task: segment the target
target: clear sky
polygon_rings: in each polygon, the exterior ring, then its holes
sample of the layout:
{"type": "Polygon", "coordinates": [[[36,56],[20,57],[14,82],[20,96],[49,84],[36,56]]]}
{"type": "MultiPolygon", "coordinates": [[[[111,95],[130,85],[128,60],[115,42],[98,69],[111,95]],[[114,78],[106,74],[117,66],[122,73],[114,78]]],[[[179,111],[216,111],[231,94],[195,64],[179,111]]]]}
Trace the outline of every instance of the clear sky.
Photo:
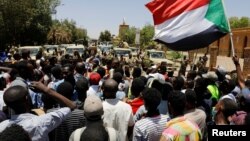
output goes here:
{"type": "MultiPolygon", "coordinates": [[[[65,18],[75,20],[78,27],[82,27],[87,29],[89,38],[98,38],[101,31],[108,30],[113,34],[118,35],[119,26],[122,22],[124,17],[126,22],[126,23],[132,26],[139,28],[143,27],[147,23],[153,24],[153,20],[150,12],[144,5],[152,0],[61,0],[61,5],[57,7],[57,14],[52,17],[56,18],[60,20],[65,18]]],[[[224,0],[228,17],[235,16],[240,17],[245,16],[250,17],[250,0],[224,0]]]]}

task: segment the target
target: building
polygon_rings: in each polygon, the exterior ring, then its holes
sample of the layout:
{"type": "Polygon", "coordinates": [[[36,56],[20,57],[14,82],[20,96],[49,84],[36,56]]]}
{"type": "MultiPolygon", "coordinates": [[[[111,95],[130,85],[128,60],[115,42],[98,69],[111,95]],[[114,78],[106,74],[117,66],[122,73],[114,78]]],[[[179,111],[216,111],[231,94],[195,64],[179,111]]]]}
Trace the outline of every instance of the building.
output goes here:
{"type": "Polygon", "coordinates": [[[119,35],[120,39],[121,37],[125,30],[126,31],[128,28],[129,30],[129,25],[126,24],[125,19],[124,17],[123,22],[119,27],[119,35]]]}
{"type": "MultiPolygon", "coordinates": [[[[235,53],[238,57],[243,58],[244,58],[244,50],[246,47],[250,47],[250,28],[237,28],[239,29],[234,29],[232,30],[233,36],[233,40],[235,51],[235,53]]],[[[215,46],[218,47],[218,55],[221,56],[232,56],[231,43],[230,39],[230,35],[228,33],[227,35],[212,43],[209,47],[215,46]]],[[[207,48],[199,49],[200,54],[201,53],[204,53],[209,51],[209,50],[208,46],[207,48]]]]}

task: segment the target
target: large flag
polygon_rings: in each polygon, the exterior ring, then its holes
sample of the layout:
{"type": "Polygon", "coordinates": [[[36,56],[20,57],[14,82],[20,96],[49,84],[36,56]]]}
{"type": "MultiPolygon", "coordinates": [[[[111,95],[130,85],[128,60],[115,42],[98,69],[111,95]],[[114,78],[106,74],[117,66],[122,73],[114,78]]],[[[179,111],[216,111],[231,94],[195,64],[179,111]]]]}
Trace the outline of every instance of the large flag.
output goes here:
{"type": "Polygon", "coordinates": [[[217,40],[229,32],[229,28],[226,15],[225,14],[223,4],[221,0],[155,0],[145,5],[152,12],[154,21],[155,29],[155,33],[154,40],[162,43],[167,45],[171,49],[179,51],[184,51],[196,49],[206,47],[213,42],[217,40]]]}

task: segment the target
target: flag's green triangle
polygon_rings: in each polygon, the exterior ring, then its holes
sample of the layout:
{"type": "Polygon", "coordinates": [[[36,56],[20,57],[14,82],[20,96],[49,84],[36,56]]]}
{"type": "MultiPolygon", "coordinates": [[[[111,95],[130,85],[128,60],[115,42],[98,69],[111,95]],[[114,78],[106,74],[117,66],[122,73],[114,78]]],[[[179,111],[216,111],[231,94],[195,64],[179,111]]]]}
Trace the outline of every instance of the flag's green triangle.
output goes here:
{"type": "Polygon", "coordinates": [[[218,26],[219,29],[224,32],[229,32],[229,26],[227,20],[227,18],[225,14],[223,4],[221,0],[210,0],[209,6],[207,12],[205,16],[205,18],[212,22],[217,26],[218,26]]]}

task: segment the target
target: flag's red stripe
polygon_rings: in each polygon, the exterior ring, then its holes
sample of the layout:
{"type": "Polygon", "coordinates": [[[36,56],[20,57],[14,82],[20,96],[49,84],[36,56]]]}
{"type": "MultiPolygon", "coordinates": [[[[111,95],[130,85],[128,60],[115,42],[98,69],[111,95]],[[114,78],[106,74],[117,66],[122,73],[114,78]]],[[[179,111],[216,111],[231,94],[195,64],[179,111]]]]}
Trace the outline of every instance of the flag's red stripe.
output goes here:
{"type": "Polygon", "coordinates": [[[188,11],[193,10],[202,6],[209,4],[210,0],[155,0],[145,5],[152,13],[154,18],[154,24],[157,25],[162,23],[167,20],[177,16],[184,12],[188,11]]]}

